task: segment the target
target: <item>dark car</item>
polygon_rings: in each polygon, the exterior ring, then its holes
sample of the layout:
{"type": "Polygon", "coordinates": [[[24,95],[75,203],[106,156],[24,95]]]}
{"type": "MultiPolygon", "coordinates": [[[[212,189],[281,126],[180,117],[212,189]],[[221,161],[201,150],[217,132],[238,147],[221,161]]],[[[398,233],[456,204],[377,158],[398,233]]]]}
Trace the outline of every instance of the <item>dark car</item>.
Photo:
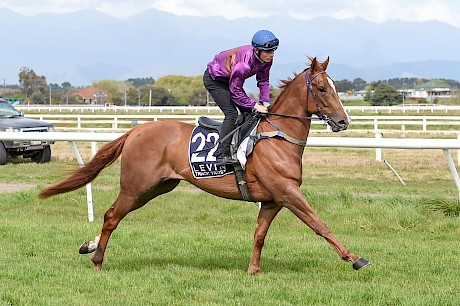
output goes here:
{"type": "MultiPolygon", "coordinates": [[[[54,131],[54,125],[44,121],[24,118],[23,113],[14,108],[7,100],[0,99],[0,131],[11,132],[49,132],[54,131]]],[[[25,158],[30,158],[37,163],[42,163],[49,162],[51,157],[51,149],[50,145],[54,142],[48,141],[24,141],[20,140],[16,141],[0,141],[0,165],[4,165],[8,156],[14,157],[21,156],[25,158]]]]}

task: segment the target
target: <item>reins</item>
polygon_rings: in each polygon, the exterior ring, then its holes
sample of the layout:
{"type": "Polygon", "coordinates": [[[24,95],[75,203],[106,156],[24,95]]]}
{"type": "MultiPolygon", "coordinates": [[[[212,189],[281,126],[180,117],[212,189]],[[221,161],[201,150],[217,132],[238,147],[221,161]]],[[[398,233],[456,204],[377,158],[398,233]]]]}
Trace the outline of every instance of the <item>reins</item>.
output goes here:
{"type": "Polygon", "coordinates": [[[322,119],[318,117],[308,116],[303,116],[289,115],[277,113],[269,112],[261,114],[264,115],[271,115],[280,117],[291,118],[299,119],[312,120],[322,120],[322,119]]]}
{"type": "Polygon", "coordinates": [[[307,140],[299,140],[288,135],[281,131],[279,127],[270,120],[268,119],[268,115],[271,115],[281,117],[298,119],[307,120],[323,120],[327,124],[330,119],[325,115],[323,113],[317,99],[316,94],[313,89],[312,82],[316,77],[327,72],[323,71],[316,73],[311,79],[308,72],[309,70],[308,68],[306,71],[306,84],[307,88],[306,103],[305,107],[308,114],[308,108],[309,96],[308,91],[311,93],[314,100],[317,108],[320,115],[319,117],[305,116],[290,115],[270,112],[262,113],[262,115],[268,123],[276,129],[276,131],[263,132],[255,135],[252,135],[251,138],[256,140],[261,139],[265,139],[275,137],[279,137],[283,138],[289,142],[302,146],[306,146],[307,140]]]}

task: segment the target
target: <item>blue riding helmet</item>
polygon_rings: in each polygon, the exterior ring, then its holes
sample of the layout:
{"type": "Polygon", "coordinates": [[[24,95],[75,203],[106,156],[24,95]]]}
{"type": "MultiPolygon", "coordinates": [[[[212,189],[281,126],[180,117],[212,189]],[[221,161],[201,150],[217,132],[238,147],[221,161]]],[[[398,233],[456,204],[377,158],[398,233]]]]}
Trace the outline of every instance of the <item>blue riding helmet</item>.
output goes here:
{"type": "Polygon", "coordinates": [[[252,42],[252,46],[260,50],[264,50],[266,51],[273,50],[273,51],[277,49],[279,44],[279,40],[276,37],[271,31],[265,30],[261,30],[257,32],[253,35],[252,42]]]}

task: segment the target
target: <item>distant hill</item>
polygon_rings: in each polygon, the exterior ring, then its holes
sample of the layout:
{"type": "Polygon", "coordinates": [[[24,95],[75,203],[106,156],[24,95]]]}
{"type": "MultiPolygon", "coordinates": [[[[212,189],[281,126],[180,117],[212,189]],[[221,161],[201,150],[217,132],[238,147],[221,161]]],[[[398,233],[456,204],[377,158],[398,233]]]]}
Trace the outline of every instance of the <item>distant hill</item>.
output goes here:
{"type": "Polygon", "coordinates": [[[298,20],[285,15],[277,15],[265,18],[245,18],[230,20],[218,17],[196,17],[178,16],[152,9],[126,19],[118,19],[94,10],[86,10],[65,14],[43,14],[32,17],[21,15],[5,9],[0,9],[0,20],[2,48],[0,64],[0,79],[6,79],[7,84],[16,84],[21,66],[31,68],[39,75],[44,75],[49,82],[60,84],[67,81],[76,86],[89,84],[93,81],[105,78],[123,80],[132,77],[152,77],[156,79],[167,74],[200,75],[215,53],[228,48],[249,43],[254,32],[263,28],[272,30],[280,39],[280,47],[276,53],[275,64],[272,69],[272,84],[292,76],[293,72],[299,72],[306,67],[307,56],[316,56],[323,60],[330,56],[329,74],[336,80],[361,78],[369,82],[384,79],[406,77],[440,78],[460,80],[460,29],[441,22],[405,22],[396,20],[380,24],[373,23],[359,18],[340,20],[325,17],[308,20],[298,20]]]}

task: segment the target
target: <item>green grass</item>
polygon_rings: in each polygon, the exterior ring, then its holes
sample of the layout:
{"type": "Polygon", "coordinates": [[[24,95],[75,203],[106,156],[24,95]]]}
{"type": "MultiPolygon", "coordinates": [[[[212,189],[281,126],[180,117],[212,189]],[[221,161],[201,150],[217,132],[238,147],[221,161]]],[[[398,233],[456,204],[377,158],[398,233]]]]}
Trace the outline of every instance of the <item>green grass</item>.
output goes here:
{"type": "Polygon", "coordinates": [[[371,266],[357,272],[348,263],[342,262],[330,246],[285,209],[280,212],[269,231],[261,260],[262,276],[249,276],[246,272],[251,254],[257,211],[257,205],[238,201],[223,200],[195,189],[187,183],[181,183],[176,191],[153,200],[143,208],[129,214],[112,235],[101,272],[94,271],[87,255],[78,255],[79,244],[99,234],[104,212],[110,207],[118,192],[118,162],[104,172],[92,183],[96,222],[87,222],[85,188],[42,201],[36,198],[37,193],[44,187],[63,178],[66,171],[76,167],[76,162],[54,159],[50,163],[39,165],[19,160],[1,167],[0,184],[11,181],[37,184],[35,188],[11,193],[0,193],[0,283],[0,305],[406,305],[457,305],[460,300],[460,285],[458,281],[460,251],[458,247],[460,228],[458,194],[441,152],[408,150],[384,150],[384,155],[406,181],[407,186],[402,186],[386,166],[373,160],[373,150],[345,149],[307,149],[304,156],[305,171],[302,191],[320,217],[328,224],[339,240],[356,253],[371,261],[371,266]]]}

